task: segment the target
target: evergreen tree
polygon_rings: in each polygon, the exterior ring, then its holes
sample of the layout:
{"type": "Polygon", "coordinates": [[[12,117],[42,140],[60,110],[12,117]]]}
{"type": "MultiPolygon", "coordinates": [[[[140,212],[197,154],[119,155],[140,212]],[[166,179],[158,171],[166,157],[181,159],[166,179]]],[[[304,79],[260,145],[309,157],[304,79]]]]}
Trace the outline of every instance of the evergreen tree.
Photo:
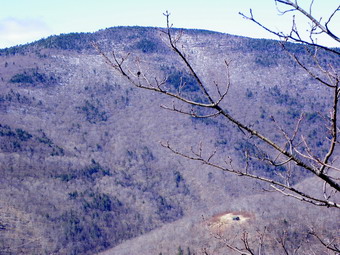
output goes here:
{"type": "Polygon", "coordinates": [[[178,251],[177,255],[184,255],[184,253],[180,245],[178,248],[178,251]]]}

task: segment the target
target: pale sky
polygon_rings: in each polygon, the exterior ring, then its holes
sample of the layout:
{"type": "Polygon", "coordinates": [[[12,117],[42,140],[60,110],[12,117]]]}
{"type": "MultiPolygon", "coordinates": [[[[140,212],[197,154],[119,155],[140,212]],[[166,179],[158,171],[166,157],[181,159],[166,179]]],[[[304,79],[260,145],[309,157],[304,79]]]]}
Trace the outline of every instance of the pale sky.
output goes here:
{"type": "MultiPolygon", "coordinates": [[[[117,26],[143,26],[162,27],[166,25],[163,14],[167,9],[171,14],[171,21],[175,27],[204,29],[238,35],[257,38],[274,38],[270,34],[249,21],[242,18],[238,13],[242,12],[248,14],[251,7],[255,17],[274,30],[287,31],[291,24],[291,14],[280,16],[277,11],[274,0],[148,0],[0,0],[0,48],[3,48],[34,41],[52,35],[74,32],[94,32],[100,29],[117,26]]],[[[313,14],[317,17],[328,17],[339,4],[339,0],[315,0],[313,14]]],[[[334,19],[331,27],[336,34],[340,35],[340,12],[338,12],[334,19]]],[[[339,43],[319,40],[323,43],[332,46],[340,47],[339,43]]],[[[308,8],[310,0],[300,0],[301,5],[308,8]]],[[[304,27],[302,31],[308,29],[304,27]]]]}

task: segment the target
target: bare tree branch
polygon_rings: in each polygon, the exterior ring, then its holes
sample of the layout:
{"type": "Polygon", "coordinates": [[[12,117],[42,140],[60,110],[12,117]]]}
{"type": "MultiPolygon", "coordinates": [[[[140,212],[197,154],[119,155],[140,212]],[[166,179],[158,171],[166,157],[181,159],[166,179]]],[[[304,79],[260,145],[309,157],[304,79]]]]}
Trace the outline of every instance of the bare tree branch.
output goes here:
{"type": "MultiPolygon", "coordinates": [[[[275,1],[292,7],[296,10],[300,12],[306,17],[313,22],[314,25],[318,27],[321,31],[329,36],[338,42],[340,42],[340,38],[338,37],[334,34],[325,26],[324,26],[317,20],[312,16],[311,11],[309,12],[306,11],[298,5],[296,1],[295,2],[288,0],[275,0],[275,1]]],[[[328,24],[337,11],[340,9],[340,4],[335,10],[329,19],[327,24],[328,24]]]]}
{"type": "MultiPolygon", "coordinates": [[[[326,50],[336,54],[340,56],[340,52],[335,49],[330,48],[320,44],[315,43],[313,39],[311,42],[302,39],[299,34],[293,17],[293,25],[290,34],[285,34],[282,32],[277,32],[273,30],[262,24],[262,23],[255,19],[252,9],[250,9],[249,16],[244,14],[240,12],[239,13],[242,17],[253,22],[268,32],[284,40],[285,41],[290,40],[294,42],[302,43],[311,46],[315,46],[326,50]]],[[[340,42],[339,37],[335,36],[328,28],[329,23],[334,16],[337,11],[339,11],[340,6],[338,6],[329,19],[329,22],[326,22],[327,26],[324,26],[318,21],[309,13],[300,7],[296,2],[294,3],[288,0],[286,1],[282,0],[276,0],[274,1],[288,6],[290,6],[294,8],[281,12],[282,15],[288,12],[294,11],[298,11],[311,20],[314,25],[315,26],[322,30],[321,31],[329,36],[338,42],[340,42]]]]}
{"type": "Polygon", "coordinates": [[[340,244],[336,242],[339,242],[340,238],[338,235],[338,237],[333,239],[333,240],[327,242],[316,233],[315,230],[312,229],[309,233],[311,235],[317,238],[317,239],[323,246],[329,250],[330,250],[338,254],[340,253],[340,247],[338,245],[340,244]]]}
{"type": "MultiPolygon", "coordinates": [[[[190,154],[186,154],[171,147],[169,143],[161,144],[175,154],[224,171],[258,180],[268,184],[276,191],[282,194],[313,205],[340,208],[340,203],[329,200],[332,198],[324,192],[324,198],[317,197],[290,185],[291,170],[292,164],[302,168],[313,174],[333,191],[329,195],[340,191],[340,185],[338,179],[328,173],[329,169],[339,170],[332,163],[336,146],[338,142],[337,111],[339,100],[339,77],[334,68],[327,70],[320,65],[316,58],[317,51],[312,55],[320,72],[328,77],[328,82],[310,67],[301,62],[296,55],[290,54],[297,64],[301,67],[315,80],[331,90],[333,99],[330,123],[331,136],[327,152],[322,159],[313,154],[312,150],[302,134],[301,141],[297,141],[300,127],[303,120],[303,115],[301,115],[291,136],[281,127],[277,125],[286,141],[283,145],[269,138],[269,134],[263,134],[250,125],[241,121],[222,107],[222,101],[226,98],[231,85],[230,70],[230,63],[225,60],[227,83],[223,89],[214,81],[214,85],[218,96],[214,96],[209,86],[203,82],[200,76],[189,61],[186,54],[177,46],[184,32],[174,33],[169,19],[170,13],[165,12],[167,27],[163,33],[167,37],[170,47],[182,61],[196,81],[205,100],[201,101],[192,99],[182,91],[186,84],[181,79],[177,93],[164,87],[167,79],[151,79],[142,71],[138,61],[138,71],[131,71],[126,63],[129,56],[119,57],[112,51],[112,59],[102,52],[98,45],[94,45],[110,66],[136,87],[163,94],[192,108],[188,110],[176,107],[174,103],[172,107],[161,106],[168,110],[198,118],[208,118],[218,116],[233,124],[243,132],[251,137],[255,137],[262,143],[268,146],[268,151],[274,151],[278,154],[274,160],[265,154],[256,155],[259,160],[266,161],[275,166],[287,165],[290,169],[286,175],[277,174],[283,178],[282,182],[248,172],[248,161],[251,155],[246,152],[245,169],[237,170],[231,165],[221,165],[214,161],[216,152],[211,152],[208,156],[204,156],[202,145],[196,150],[192,149],[190,154]],[[198,114],[193,107],[210,109],[210,113],[198,114]],[[302,147],[306,153],[299,152],[302,147]]],[[[244,17],[254,22],[271,33],[283,38],[325,49],[329,52],[339,55],[340,53],[330,48],[302,40],[294,19],[291,33],[287,35],[273,31],[256,21],[250,9],[250,17],[240,14],[244,17]]],[[[309,12],[302,9],[296,2],[276,0],[276,2],[292,7],[289,11],[295,10],[310,19],[315,26],[332,38],[339,42],[338,37],[331,33],[328,28],[324,26],[311,15],[312,3],[309,12]]],[[[244,246],[248,245],[246,236],[244,238],[244,246]]],[[[328,20],[327,25],[335,14],[336,10],[328,20]]],[[[252,252],[248,250],[249,255],[252,252]]]]}
{"type": "Polygon", "coordinates": [[[263,177],[240,170],[236,170],[233,168],[229,168],[226,166],[222,166],[216,163],[207,160],[202,157],[202,152],[198,153],[192,153],[195,155],[189,155],[179,151],[170,146],[168,142],[166,143],[161,143],[162,146],[168,149],[173,153],[182,157],[192,160],[201,162],[201,163],[221,170],[227,172],[235,174],[239,176],[243,176],[262,181],[262,182],[269,183],[271,186],[273,188],[286,196],[289,196],[304,202],[310,203],[319,206],[324,206],[331,207],[340,208],[340,204],[334,202],[321,199],[314,197],[294,188],[283,183],[281,183],[272,179],[267,178],[263,177]],[[288,190],[293,193],[288,193],[283,190],[288,190]],[[277,188],[277,186],[283,188],[281,189],[277,188]]]}

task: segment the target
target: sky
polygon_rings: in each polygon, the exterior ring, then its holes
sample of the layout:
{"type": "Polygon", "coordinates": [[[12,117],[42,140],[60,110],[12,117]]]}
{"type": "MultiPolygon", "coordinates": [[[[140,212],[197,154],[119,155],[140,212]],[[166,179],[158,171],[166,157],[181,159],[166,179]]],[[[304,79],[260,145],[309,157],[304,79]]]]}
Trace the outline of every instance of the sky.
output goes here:
{"type": "MultiPolygon", "coordinates": [[[[150,0],[0,0],[0,48],[3,48],[35,41],[42,38],[63,33],[78,32],[93,32],[110,27],[121,26],[139,26],[166,27],[166,21],[163,13],[168,10],[171,14],[171,21],[176,28],[189,28],[204,29],[226,33],[256,38],[277,39],[252,22],[243,18],[239,13],[249,14],[250,7],[255,17],[264,24],[277,31],[288,31],[292,23],[292,12],[285,15],[278,15],[277,7],[274,0],[150,0]]],[[[336,8],[339,4],[339,0],[314,0],[313,13],[316,17],[328,17],[336,8]]],[[[330,25],[336,35],[340,35],[340,10],[330,25]]],[[[339,43],[320,38],[318,42],[331,46],[340,47],[339,43]]],[[[311,0],[300,0],[299,4],[308,9],[311,0]]],[[[301,26],[301,32],[309,28],[301,26]]],[[[298,20],[301,25],[304,20],[298,20]]]]}

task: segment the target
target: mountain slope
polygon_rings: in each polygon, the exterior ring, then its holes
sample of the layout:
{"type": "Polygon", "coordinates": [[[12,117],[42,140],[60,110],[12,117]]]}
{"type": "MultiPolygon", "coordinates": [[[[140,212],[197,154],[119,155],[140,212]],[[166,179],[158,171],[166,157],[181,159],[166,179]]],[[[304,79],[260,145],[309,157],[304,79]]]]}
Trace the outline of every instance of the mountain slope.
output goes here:
{"type": "MultiPolygon", "coordinates": [[[[236,165],[242,166],[244,148],[251,145],[238,129],[217,119],[210,121],[190,118],[161,109],[160,105],[171,105],[172,101],[167,98],[134,88],[112,70],[91,44],[95,41],[103,51],[108,53],[114,50],[121,56],[131,53],[129,65],[136,65],[135,58],[140,59],[140,66],[149,77],[168,77],[167,86],[177,89],[181,77],[189,84],[187,91],[192,96],[199,96],[195,82],[175,55],[167,46],[158,29],[135,27],[120,27],[100,31],[92,34],[73,34],[50,37],[28,45],[0,50],[0,168],[2,179],[0,198],[0,252],[7,254],[94,254],[161,227],[175,226],[177,220],[197,219],[203,213],[209,216],[213,214],[231,210],[245,210],[255,214],[265,212],[271,219],[278,215],[274,211],[285,209],[285,205],[279,202],[276,208],[271,208],[259,184],[223,173],[199,164],[176,157],[160,145],[158,141],[168,141],[184,151],[202,142],[207,150],[217,148],[220,154],[234,157],[236,165]],[[254,194],[258,194],[257,206],[247,204],[254,194]],[[243,201],[237,206],[234,201],[243,201]]],[[[188,54],[194,66],[209,84],[225,82],[225,71],[222,67],[225,58],[232,60],[231,71],[232,84],[225,106],[243,120],[254,125],[260,130],[271,133],[274,127],[270,115],[280,116],[277,121],[292,130],[301,111],[311,115],[305,127],[311,138],[312,146],[320,151],[326,149],[326,144],[317,144],[318,140],[327,132],[314,112],[327,113],[328,97],[322,95],[323,89],[310,82],[310,78],[291,62],[275,41],[257,40],[198,30],[185,30],[183,37],[183,48],[188,54]]],[[[273,168],[261,167],[254,162],[254,169],[273,176],[273,168]]],[[[310,176],[304,172],[293,175],[296,184],[310,176]]],[[[290,45],[293,50],[302,56],[306,54],[300,46],[290,45]]],[[[292,218],[293,224],[296,220],[289,210],[284,210],[282,218],[292,218]]],[[[339,67],[339,60],[328,57],[328,61],[339,67]]],[[[170,237],[167,243],[177,249],[177,241],[173,244],[170,237]]],[[[318,209],[311,209],[311,215],[317,214],[318,209]]],[[[135,254],[144,253],[134,250],[135,254]]]]}

